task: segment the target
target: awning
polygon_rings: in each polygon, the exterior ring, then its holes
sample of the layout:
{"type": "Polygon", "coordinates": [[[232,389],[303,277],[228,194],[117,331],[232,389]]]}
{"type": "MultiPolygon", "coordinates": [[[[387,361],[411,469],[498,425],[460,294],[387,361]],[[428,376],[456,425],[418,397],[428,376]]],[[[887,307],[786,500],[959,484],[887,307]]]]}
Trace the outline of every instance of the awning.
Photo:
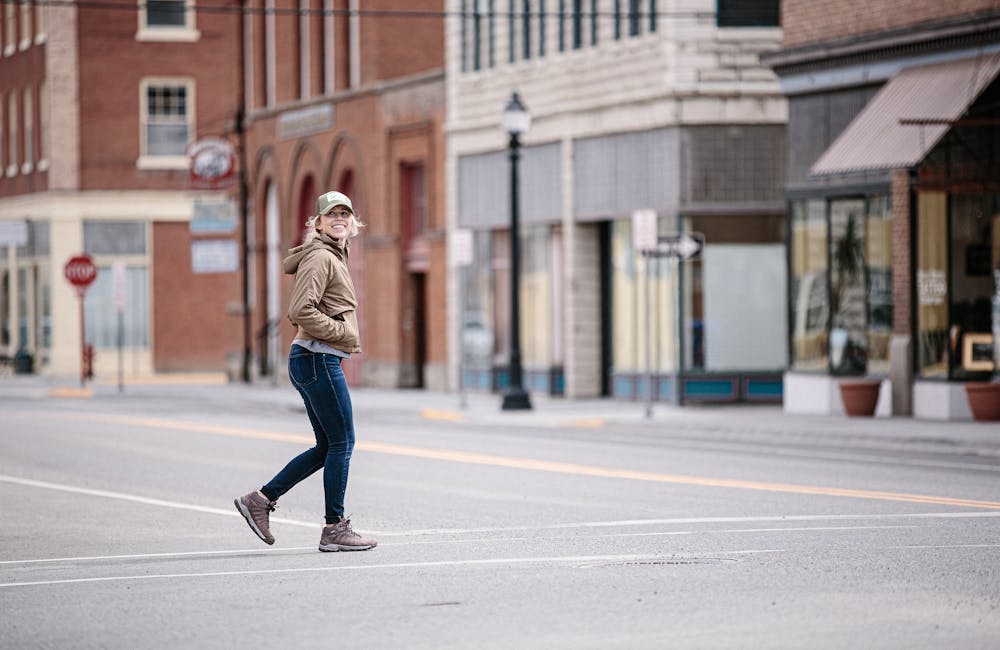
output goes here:
{"type": "Polygon", "coordinates": [[[1000,53],[995,52],[971,58],[905,68],[886,83],[809,170],[814,175],[838,174],[883,169],[907,168],[919,163],[947,132],[952,122],[960,117],[1000,72],[1000,53]]]}

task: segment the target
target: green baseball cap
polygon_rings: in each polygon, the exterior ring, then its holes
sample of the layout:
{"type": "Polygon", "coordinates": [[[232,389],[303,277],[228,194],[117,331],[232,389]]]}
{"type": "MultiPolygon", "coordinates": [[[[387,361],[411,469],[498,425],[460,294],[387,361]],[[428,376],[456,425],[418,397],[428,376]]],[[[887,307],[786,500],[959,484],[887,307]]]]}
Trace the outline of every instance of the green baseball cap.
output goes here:
{"type": "Polygon", "coordinates": [[[351,201],[345,194],[335,191],[331,191],[319,196],[316,202],[316,214],[321,216],[327,214],[334,208],[338,206],[344,206],[353,216],[353,209],[351,201]]]}

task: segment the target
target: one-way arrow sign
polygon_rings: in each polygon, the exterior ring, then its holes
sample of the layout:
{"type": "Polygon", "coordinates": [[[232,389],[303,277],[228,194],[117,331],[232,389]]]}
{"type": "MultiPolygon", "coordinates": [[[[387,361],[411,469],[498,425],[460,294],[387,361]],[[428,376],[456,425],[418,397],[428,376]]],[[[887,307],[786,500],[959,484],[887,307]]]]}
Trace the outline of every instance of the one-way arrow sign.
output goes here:
{"type": "Polygon", "coordinates": [[[704,235],[700,233],[686,233],[676,236],[660,237],[654,249],[642,251],[644,255],[659,257],[674,257],[685,260],[698,256],[704,247],[704,235]]]}

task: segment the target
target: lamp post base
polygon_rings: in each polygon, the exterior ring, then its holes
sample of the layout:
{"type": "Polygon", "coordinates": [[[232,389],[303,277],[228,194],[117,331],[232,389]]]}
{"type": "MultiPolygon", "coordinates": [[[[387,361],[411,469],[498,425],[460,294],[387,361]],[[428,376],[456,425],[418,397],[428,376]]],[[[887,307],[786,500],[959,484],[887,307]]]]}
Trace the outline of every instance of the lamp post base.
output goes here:
{"type": "Polygon", "coordinates": [[[528,394],[522,389],[511,389],[504,395],[501,410],[530,410],[532,407],[528,394]]]}

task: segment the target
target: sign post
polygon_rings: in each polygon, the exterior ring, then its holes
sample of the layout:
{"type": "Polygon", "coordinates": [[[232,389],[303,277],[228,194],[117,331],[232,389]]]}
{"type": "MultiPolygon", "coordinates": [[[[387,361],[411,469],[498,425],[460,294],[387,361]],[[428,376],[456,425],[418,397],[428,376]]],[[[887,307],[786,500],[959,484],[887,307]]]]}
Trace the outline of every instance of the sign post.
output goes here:
{"type": "Polygon", "coordinates": [[[94,281],[97,275],[97,269],[89,255],[81,254],[70,259],[64,266],[64,277],[75,287],[79,300],[79,311],[81,354],[81,389],[84,385],[87,373],[87,358],[85,338],[84,300],[87,289],[94,281]]]}
{"type": "MultiPolygon", "coordinates": [[[[654,242],[648,237],[641,239],[642,245],[636,240],[638,250],[646,260],[646,292],[647,322],[646,326],[647,336],[647,402],[645,415],[649,419],[652,415],[653,398],[652,373],[652,363],[650,347],[649,320],[650,301],[649,290],[649,266],[653,258],[669,257],[676,262],[678,285],[676,291],[677,329],[679,342],[683,340],[683,327],[680,279],[680,262],[699,256],[704,247],[704,235],[700,233],[683,233],[676,236],[657,237],[654,242]]],[[[675,386],[678,406],[680,404],[682,392],[680,383],[683,366],[683,344],[677,352],[677,368],[675,386]]]]}
{"type": "Polygon", "coordinates": [[[458,379],[460,398],[460,408],[465,409],[468,405],[464,381],[464,375],[467,367],[466,356],[468,352],[465,345],[465,313],[467,282],[467,270],[473,261],[474,255],[474,247],[473,234],[471,230],[462,228],[455,228],[450,235],[452,266],[459,268],[459,335],[458,339],[459,351],[459,360],[458,379]]]}
{"type": "Polygon", "coordinates": [[[120,394],[124,391],[123,349],[124,345],[124,312],[126,300],[126,268],[125,263],[120,261],[112,263],[112,296],[115,309],[117,313],[117,339],[118,361],[118,388],[120,394]]]}

